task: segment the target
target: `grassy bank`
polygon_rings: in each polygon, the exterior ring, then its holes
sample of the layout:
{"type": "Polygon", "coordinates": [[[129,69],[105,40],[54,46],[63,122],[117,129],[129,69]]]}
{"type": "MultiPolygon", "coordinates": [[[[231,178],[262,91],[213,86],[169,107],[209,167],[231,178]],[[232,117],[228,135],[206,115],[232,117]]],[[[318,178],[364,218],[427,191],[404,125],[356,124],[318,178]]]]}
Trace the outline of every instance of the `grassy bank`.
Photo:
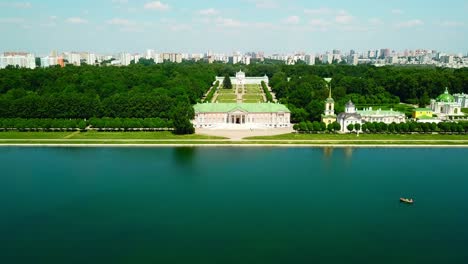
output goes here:
{"type": "Polygon", "coordinates": [[[224,139],[221,137],[198,135],[176,135],[168,131],[154,132],[97,132],[93,131],[85,132],[19,132],[13,131],[11,132],[0,132],[0,140],[3,139],[62,139],[66,140],[69,139],[126,139],[130,140],[134,139],[143,140],[141,139],[158,140],[162,140],[166,139],[175,140],[179,139],[183,140],[196,139],[224,139]]]}
{"type": "Polygon", "coordinates": [[[468,141],[457,142],[451,141],[363,141],[353,142],[341,141],[337,142],[325,141],[321,142],[315,141],[274,141],[232,141],[222,140],[218,141],[212,140],[157,140],[75,140],[17,140],[13,141],[0,139],[0,145],[8,146],[23,145],[39,145],[49,146],[72,145],[88,145],[92,146],[121,145],[161,146],[161,145],[174,146],[259,146],[263,146],[267,147],[272,146],[298,146],[323,147],[327,146],[334,147],[346,146],[357,147],[377,147],[382,146],[395,147],[402,146],[413,147],[450,146],[468,147],[468,141]]]}
{"type": "Polygon", "coordinates": [[[289,134],[285,134],[273,136],[268,136],[250,137],[245,139],[252,140],[318,140],[344,140],[348,141],[359,140],[375,140],[379,141],[384,140],[384,141],[393,140],[460,140],[468,140],[468,135],[460,135],[438,134],[406,134],[402,135],[396,134],[359,134],[359,137],[355,134],[299,134],[291,133],[289,134]]]}
{"type": "Polygon", "coordinates": [[[146,145],[266,145],[295,145],[318,146],[341,146],[350,145],[363,146],[402,145],[407,146],[411,145],[418,146],[427,145],[468,146],[468,135],[392,135],[370,134],[362,134],[358,137],[352,134],[286,134],[275,136],[253,137],[242,140],[234,141],[219,137],[199,135],[175,135],[170,132],[4,132],[0,134],[0,144],[14,145],[15,144],[28,144],[61,145],[65,144],[78,145],[88,144],[119,145],[131,144],[146,145]]]}

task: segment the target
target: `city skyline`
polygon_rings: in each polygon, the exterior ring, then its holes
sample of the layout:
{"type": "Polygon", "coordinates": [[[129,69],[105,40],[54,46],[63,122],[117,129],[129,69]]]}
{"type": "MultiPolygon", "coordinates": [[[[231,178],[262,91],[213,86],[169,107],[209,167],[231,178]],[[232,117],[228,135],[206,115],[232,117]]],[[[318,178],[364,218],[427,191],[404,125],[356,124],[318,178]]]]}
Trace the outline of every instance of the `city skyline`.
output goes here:
{"type": "Polygon", "coordinates": [[[468,10],[468,3],[460,0],[453,0],[429,4],[419,0],[408,3],[400,0],[380,3],[368,0],[363,0],[344,3],[338,0],[325,2],[294,0],[239,0],[222,3],[218,1],[184,1],[116,0],[94,1],[84,0],[77,4],[52,0],[42,1],[9,1],[0,3],[0,33],[5,36],[0,46],[1,51],[20,50],[47,55],[51,50],[70,51],[91,51],[99,53],[141,52],[147,49],[155,49],[162,52],[173,51],[190,53],[212,51],[230,53],[234,51],[264,51],[268,53],[286,53],[296,51],[314,52],[318,53],[338,49],[345,51],[352,49],[359,51],[387,47],[393,50],[418,49],[432,49],[446,52],[466,54],[468,39],[468,19],[465,15],[468,10]]]}

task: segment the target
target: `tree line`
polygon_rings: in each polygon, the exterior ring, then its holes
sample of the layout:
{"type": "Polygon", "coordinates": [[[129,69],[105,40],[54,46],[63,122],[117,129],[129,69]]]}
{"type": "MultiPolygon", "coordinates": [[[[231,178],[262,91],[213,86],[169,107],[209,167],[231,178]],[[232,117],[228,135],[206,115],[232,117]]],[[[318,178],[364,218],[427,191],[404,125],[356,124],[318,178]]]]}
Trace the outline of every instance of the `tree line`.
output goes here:
{"type": "MultiPolygon", "coordinates": [[[[234,76],[241,66],[219,63],[192,62],[155,64],[150,62],[142,62],[125,67],[85,66],[77,67],[73,66],[29,69],[18,69],[11,67],[0,70],[0,118],[28,118],[82,119],[110,117],[111,118],[160,118],[181,126],[180,131],[192,131],[188,125],[193,113],[189,108],[201,100],[213,83],[215,76],[234,76]]],[[[391,66],[378,68],[370,65],[349,66],[345,65],[286,65],[267,61],[242,66],[247,76],[260,76],[267,75],[270,79],[270,84],[280,103],[286,104],[292,112],[292,121],[298,123],[304,121],[319,121],[324,108],[324,101],[328,96],[328,90],[323,78],[328,77],[333,78],[331,84],[337,112],[343,111],[346,102],[351,99],[358,106],[384,105],[391,106],[403,103],[427,105],[430,98],[436,98],[447,86],[451,93],[468,92],[468,68],[454,69],[423,67],[407,67],[391,66]]]]}
{"type": "MultiPolygon", "coordinates": [[[[430,123],[420,123],[416,122],[400,123],[394,123],[388,124],[381,122],[369,122],[362,124],[351,124],[347,126],[348,131],[353,132],[367,133],[371,134],[382,133],[403,134],[408,133],[434,133],[432,132],[441,133],[468,133],[468,122],[452,122],[430,123]]],[[[301,122],[292,127],[297,131],[303,133],[310,133],[333,132],[341,130],[341,126],[339,123],[335,122],[327,126],[325,123],[316,121],[313,122],[307,121],[305,122],[301,122]]]]}
{"type": "Polygon", "coordinates": [[[172,121],[159,118],[92,118],[88,120],[80,119],[55,119],[43,118],[35,119],[13,118],[0,118],[0,129],[6,130],[13,129],[19,130],[30,129],[80,129],[82,130],[88,127],[95,129],[96,128],[100,129],[117,128],[130,129],[130,128],[147,130],[162,129],[167,129],[173,127],[172,121]]]}
{"type": "Polygon", "coordinates": [[[261,81],[261,85],[267,100],[267,102],[273,102],[273,98],[265,82],[263,81],[261,81]]]}
{"type": "Polygon", "coordinates": [[[215,85],[212,87],[205,99],[204,102],[210,103],[212,100],[218,88],[220,83],[218,82],[220,81],[216,81],[215,85]]]}

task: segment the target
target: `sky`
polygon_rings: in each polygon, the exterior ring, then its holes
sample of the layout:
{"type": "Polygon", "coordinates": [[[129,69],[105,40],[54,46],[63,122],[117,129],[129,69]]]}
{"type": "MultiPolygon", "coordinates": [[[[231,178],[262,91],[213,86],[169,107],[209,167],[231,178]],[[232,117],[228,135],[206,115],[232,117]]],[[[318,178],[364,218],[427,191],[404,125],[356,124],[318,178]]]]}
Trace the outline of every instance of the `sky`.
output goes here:
{"type": "Polygon", "coordinates": [[[466,54],[468,50],[468,0],[321,0],[167,0],[156,1],[148,0],[40,0],[18,1],[0,0],[0,51],[26,51],[38,54],[48,54],[51,50],[64,51],[90,51],[98,53],[143,52],[151,48],[159,52],[174,52],[203,53],[208,51],[228,53],[235,51],[263,51],[267,53],[283,53],[299,51],[310,53],[319,53],[334,49],[364,51],[371,49],[389,48],[395,50],[415,49],[419,48],[466,54]]]}

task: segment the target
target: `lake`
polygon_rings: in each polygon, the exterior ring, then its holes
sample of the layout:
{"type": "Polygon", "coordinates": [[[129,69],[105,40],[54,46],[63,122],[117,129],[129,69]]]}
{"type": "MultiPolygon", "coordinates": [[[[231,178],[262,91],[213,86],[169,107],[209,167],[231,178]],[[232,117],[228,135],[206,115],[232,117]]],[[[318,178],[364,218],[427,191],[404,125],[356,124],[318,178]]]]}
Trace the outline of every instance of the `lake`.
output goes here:
{"type": "Polygon", "coordinates": [[[261,148],[211,147],[189,148],[78,148],[0,147],[0,263],[263,263],[468,263],[468,158],[468,149],[410,148],[261,148]],[[414,205],[400,204],[399,197],[415,198],[414,205]]]}

